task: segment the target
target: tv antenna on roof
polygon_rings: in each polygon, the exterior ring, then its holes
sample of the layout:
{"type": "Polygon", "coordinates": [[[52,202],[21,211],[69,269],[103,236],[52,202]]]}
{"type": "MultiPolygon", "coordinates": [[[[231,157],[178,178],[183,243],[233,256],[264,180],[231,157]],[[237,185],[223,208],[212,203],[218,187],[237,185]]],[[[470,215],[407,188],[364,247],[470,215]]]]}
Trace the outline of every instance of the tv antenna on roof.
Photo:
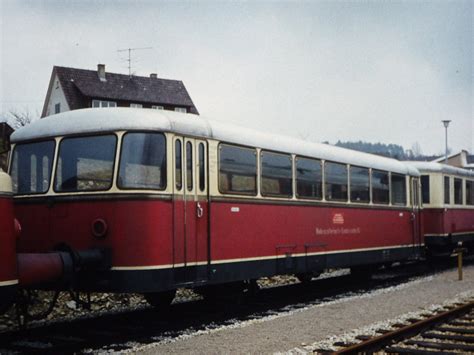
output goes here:
{"type": "Polygon", "coordinates": [[[144,50],[151,49],[154,47],[143,47],[139,48],[132,48],[120,49],[116,51],[119,52],[124,52],[128,51],[128,57],[127,62],[128,60],[129,77],[133,76],[132,75],[132,69],[131,52],[133,51],[140,50],[144,50]]]}

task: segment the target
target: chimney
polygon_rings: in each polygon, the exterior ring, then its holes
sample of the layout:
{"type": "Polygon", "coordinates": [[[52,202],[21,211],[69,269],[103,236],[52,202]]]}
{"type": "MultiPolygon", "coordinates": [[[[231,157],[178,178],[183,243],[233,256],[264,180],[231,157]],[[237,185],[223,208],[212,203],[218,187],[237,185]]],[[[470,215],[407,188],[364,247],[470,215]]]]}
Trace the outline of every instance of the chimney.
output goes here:
{"type": "Polygon", "coordinates": [[[150,78],[157,79],[157,73],[151,73],[150,76],[150,78]]]}
{"type": "Polygon", "coordinates": [[[98,64],[97,67],[98,74],[100,81],[106,81],[105,72],[105,64],[98,64]]]}

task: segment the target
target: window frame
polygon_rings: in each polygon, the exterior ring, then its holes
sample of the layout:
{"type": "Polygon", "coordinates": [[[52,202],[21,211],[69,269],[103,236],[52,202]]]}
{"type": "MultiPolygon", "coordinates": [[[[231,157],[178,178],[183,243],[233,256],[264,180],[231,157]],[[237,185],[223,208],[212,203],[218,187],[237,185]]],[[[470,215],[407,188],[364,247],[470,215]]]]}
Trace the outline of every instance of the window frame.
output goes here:
{"type": "Polygon", "coordinates": [[[183,140],[179,138],[175,138],[174,140],[173,159],[174,182],[174,187],[176,191],[181,192],[183,188],[184,173],[183,166],[183,155],[184,157],[183,150],[183,140]],[[180,158],[179,166],[180,165],[179,183],[178,185],[177,162],[177,145],[179,142],[180,158]]]}
{"type": "Polygon", "coordinates": [[[466,179],[465,182],[465,201],[467,206],[474,206],[474,180],[466,179]],[[470,187],[468,190],[468,185],[470,185],[470,187]],[[470,191],[470,195],[469,196],[468,191],[470,191]]]}
{"type": "Polygon", "coordinates": [[[206,172],[207,168],[206,163],[206,144],[202,141],[197,141],[197,155],[198,171],[197,176],[198,174],[198,182],[197,186],[198,190],[202,193],[206,191],[206,184],[207,186],[206,177],[206,172]],[[201,153],[201,149],[202,147],[202,151],[201,153]],[[202,152],[202,157],[201,155],[202,152]]]}
{"type": "Polygon", "coordinates": [[[295,155],[294,159],[293,159],[294,181],[294,194],[297,199],[311,200],[316,201],[322,201],[324,198],[324,168],[323,170],[324,163],[322,159],[315,158],[304,156],[299,155],[295,155]],[[298,192],[297,163],[298,159],[303,159],[310,160],[318,162],[321,169],[321,197],[312,197],[300,195],[298,192]]]}
{"type": "Polygon", "coordinates": [[[391,172],[387,171],[388,170],[383,170],[372,168],[371,171],[370,182],[371,180],[371,203],[374,205],[386,206],[390,206],[392,204],[391,197],[391,172]],[[388,200],[389,201],[385,202],[374,201],[374,181],[373,176],[374,172],[377,172],[386,173],[388,178],[388,200]]]}
{"type": "Polygon", "coordinates": [[[408,193],[407,184],[407,175],[398,173],[390,172],[390,180],[389,184],[390,198],[390,204],[394,206],[407,206],[408,202],[407,191],[408,193]],[[398,176],[403,178],[404,194],[404,203],[395,202],[394,193],[393,182],[393,178],[394,176],[398,176]]]}
{"type": "MultiPolygon", "coordinates": [[[[19,145],[40,143],[47,142],[54,142],[53,148],[53,152],[51,162],[51,168],[49,174],[49,179],[48,188],[44,192],[16,193],[12,193],[16,196],[42,195],[47,195],[50,191],[54,191],[54,183],[56,171],[56,164],[58,152],[58,147],[59,145],[56,138],[51,138],[21,142],[16,143],[12,150],[10,155],[9,160],[8,174],[12,177],[13,162],[15,150],[19,145]]],[[[13,178],[12,180],[12,189],[13,187],[13,178]]]]}
{"type": "Polygon", "coordinates": [[[116,180],[118,176],[116,173],[116,166],[117,156],[119,144],[121,149],[121,142],[120,138],[116,132],[113,131],[109,132],[106,131],[93,134],[78,135],[78,134],[60,137],[57,146],[55,157],[55,162],[53,170],[54,174],[54,181],[52,181],[52,191],[57,194],[66,194],[83,193],[98,192],[109,191],[116,186],[116,180]],[[56,182],[62,142],[66,139],[79,138],[85,138],[105,136],[110,136],[115,136],[115,146],[114,155],[112,161],[112,175],[110,184],[108,188],[106,189],[81,190],[67,191],[61,191],[56,189],[56,182]]]}
{"type": "Polygon", "coordinates": [[[275,151],[263,149],[260,149],[259,156],[257,163],[258,168],[257,173],[260,185],[260,193],[262,197],[266,197],[290,199],[294,196],[294,172],[293,174],[294,168],[294,164],[293,155],[290,153],[283,153],[275,151]],[[291,184],[291,190],[290,194],[272,194],[264,193],[262,188],[263,184],[263,176],[262,172],[263,170],[262,159],[264,153],[268,153],[288,157],[290,158],[291,170],[291,175],[290,177],[291,181],[290,186],[291,184]]]}
{"type": "Polygon", "coordinates": [[[256,147],[247,146],[243,145],[224,142],[220,142],[217,146],[217,152],[218,150],[217,159],[217,187],[220,194],[225,195],[238,195],[252,197],[258,197],[259,193],[259,153],[256,147]],[[220,184],[221,160],[221,147],[222,145],[236,148],[245,149],[253,151],[255,158],[255,193],[247,192],[240,192],[230,191],[222,192],[220,184]]]}
{"type": "Polygon", "coordinates": [[[464,184],[463,181],[465,180],[459,177],[454,177],[453,182],[454,195],[454,199],[453,201],[454,205],[463,205],[464,199],[464,184]],[[456,191],[456,182],[460,183],[460,193],[459,191],[460,202],[457,202],[457,196],[458,198],[456,191]]]}
{"type": "Polygon", "coordinates": [[[349,165],[348,173],[349,185],[348,194],[349,202],[357,204],[366,205],[370,204],[372,199],[371,198],[371,169],[367,167],[355,165],[349,165]],[[358,201],[352,200],[352,185],[351,170],[352,168],[367,169],[368,175],[368,200],[366,201],[358,201]]]}
{"type": "MultiPolygon", "coordinates": [[[[168,145],[167,137],[165,133],[161,131],[152,131],[140,130],[136,131],[132,130],[131,131],[127,131],[120,136],[120,154],[118,157],[118,163],[115,180],[115,185],[117,189],[125,191],[130,190],[138,190],[163,191],[167,189],[168,183],[168,145]],[[124,138],[129,134],[135,134],[133,133],[154,134],[159,134],[163,136],[165,140],[164,142],[165,152],[164,157],[165,155],[165,159],[166,175],[165,173],[166,180],[163,188],[159,189],[155,188],[143,187],[144,188],[136,187],[122,187],[119,185],[119,181],[122,162],[123,142],[124,138]]],[[[117,155],[118,149],[116,149],[116,157],[117,155]]]]}
{"type": "Polygon", "coordinates": [[[450,205],[451,203],[451,177],[449,176],[443,175],[443,198],[444,204],[450,205]],[[447,198],[448,201],[446,201],[446,196],[447,198]],[[446,183],[447,181],[447,185],[446,187],[446,183]]]}
{"type": "Polygon", "coordinates": [[[431,202],[431,178],[429,174],[420,175],[421,192],[421,200],[423,204],[430,204],[431,202]],[[425,184],[423,182],[423,178],[427,179],[429,183],[425,184]],[[428,198],[426,202],[424,198],[425,197],[424,193],[427,192],[427,196],[428,198]],[[427,190],[423,190],[426,188],[427,188],[427,190]]]}
{"type": "Polygon", "coordinates": [[[330,160],[324,160],[323,169],[323,191],[324,201],[334,203],[345,203],[345,204],[349,203],[350,199],[350,192],[349,187],[350,189],[349,172],[349,164],[330,160]],[[327,181],[326,170],[327,172],[326,165],[327,163],[332,164],[336,164],[344,166],[346,171],[346,186],[347,190],[346,192],[347,196],[346,199],[336,199],[334,198],[328,199],[328,196],[326,188],[327,181]]]}

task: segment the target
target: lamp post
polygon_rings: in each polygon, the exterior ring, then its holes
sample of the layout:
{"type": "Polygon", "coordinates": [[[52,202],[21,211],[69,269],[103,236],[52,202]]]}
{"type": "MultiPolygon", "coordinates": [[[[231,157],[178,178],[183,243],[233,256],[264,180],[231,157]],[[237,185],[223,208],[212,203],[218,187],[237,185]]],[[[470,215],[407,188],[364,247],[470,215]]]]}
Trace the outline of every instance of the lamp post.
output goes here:
{"type": "Polygon", "coordinates": [[[448,127],[451,120],[442,120],[442,122],[445,128],[445,164],[447,164],[448,156],[448,127]]]}

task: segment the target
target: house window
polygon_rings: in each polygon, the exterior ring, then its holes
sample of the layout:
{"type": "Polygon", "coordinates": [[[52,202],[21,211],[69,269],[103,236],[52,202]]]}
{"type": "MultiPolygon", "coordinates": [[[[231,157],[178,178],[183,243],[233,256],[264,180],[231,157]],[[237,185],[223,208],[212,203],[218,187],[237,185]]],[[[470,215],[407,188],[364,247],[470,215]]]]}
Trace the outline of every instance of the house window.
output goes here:
{"type": "Polygon", "coordinates": [[[164,107],[159,105],[152,105],[151,108],[154,109],[160,110],[164,110],[164,107]]]}
{"type": "Polygon", "coordinates": [[[175,107],[175,109],[174,109],[176,112],[187,113],[187,112],[186,108],[179,107],[175,107]]]}
{"type": "Polygon", "coordinates": [[[61,112],[60,107],[60,103],[56,103],[58,104],[55,104],[55,114],[57,114],[61,112]]]}
{"type": "Polygon", "coordinates": [[[132,103],[130,105],[131,108],[142,108],[143,106],[142,104],[132,103]]]}
{"type": "Polygon", "coordinates": [[[92,107],[97,108],[114,107],[118,106],[117,105],[116,102],[112,101],[96,100],[92,100],[92,107]]]}

